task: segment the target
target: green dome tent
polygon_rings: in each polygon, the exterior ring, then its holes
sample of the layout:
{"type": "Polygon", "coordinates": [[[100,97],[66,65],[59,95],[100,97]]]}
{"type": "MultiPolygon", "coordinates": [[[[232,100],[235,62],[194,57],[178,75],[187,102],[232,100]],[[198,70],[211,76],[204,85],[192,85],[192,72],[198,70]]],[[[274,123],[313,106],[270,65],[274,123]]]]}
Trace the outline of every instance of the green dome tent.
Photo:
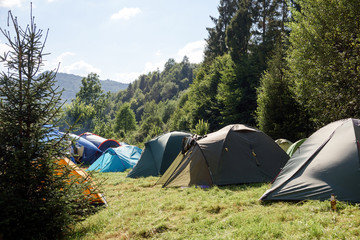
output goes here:
{"type": "Polygon", "coordinates": [[[269,182],[273,180],[287,161],[289,157],[271,138],[261,131],[239,124],[227,126],[214,133],[209,134],[200,140],[190,141],[191,145],[184,154],[180,153],[173,163],[158,181],[157,184],[161,184],[165,187],[184,187],[194,185],[203,185],[207,186],[264,182],[269,182]]]}
{"type": "Polygon", "coordinates": [[[306,139],[307,138],[302,138],[304,139],[301,139],[292,144],[286,151],[287,154],[291,157],[296,151],[303,143],[306,139]]]}
{"type": "Polygon", "coordinates": [[[141,156],[137,164],[128,175],[127,177],[133,178],[153,176],[158,176],[164,173],[171,164],[181,150],[181,146],[183,138],[192,135],[189,133],[174,131],[159,136],[145,143],[145,147],[141,156]]]}
{"type": "Polygon", "coordinates": [[[337,121],[327,125],[314,133],[301,145],[301,151],[297,151],[289,160],[276,179],[269,190],[265,192],[261,198],[264,201],[291,201],[314,200],[329,200],[332,193],[338,200],[356,203],[360,203],[360,168],[359,170],[360,155],[359,151],[360,145],[360,120],[356,119],[346,119],[337,121]]]}

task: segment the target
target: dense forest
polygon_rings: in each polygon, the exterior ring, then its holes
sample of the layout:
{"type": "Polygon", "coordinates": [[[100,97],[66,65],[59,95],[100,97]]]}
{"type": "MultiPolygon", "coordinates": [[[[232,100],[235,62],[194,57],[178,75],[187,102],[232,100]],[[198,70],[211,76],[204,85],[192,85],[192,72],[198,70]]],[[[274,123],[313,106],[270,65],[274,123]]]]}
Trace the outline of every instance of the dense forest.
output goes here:
{"type": "Polygon", "coordinates": [[[360,114],[359,102],[360,98],[360,2],[356,0],[265,0],[220,0],[218,7],[219,17],[210,17],[214,25],[207,28],[208,34],[203,63],[193,65],[185,55],[181,63],[169,58],[163,69],[140,76],[124,90],[114,94],[104,93],[99,82],[99,77],[92,73],[82,80],[82,87],[71,104],[66,105],[62,118],[66,127],[76,123],[77,128],[71,130],[78,133],[89,131],[108,138],[113,138],[133,144],[140,144],[153,137],[167,131],[182,130],[200,134],[215,131],[228,124],[241,123],[257,127],[275,139],[286,138],[292,141],[308,136],[315,130],[328,123],[339,119],[352,117],[359,118],[360,114]]]}

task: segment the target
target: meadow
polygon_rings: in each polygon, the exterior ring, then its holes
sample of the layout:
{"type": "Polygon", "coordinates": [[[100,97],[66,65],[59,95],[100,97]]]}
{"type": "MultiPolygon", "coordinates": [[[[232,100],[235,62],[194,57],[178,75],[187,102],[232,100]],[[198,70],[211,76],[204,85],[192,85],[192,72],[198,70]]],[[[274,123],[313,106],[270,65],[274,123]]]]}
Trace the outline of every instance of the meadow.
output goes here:
{"type": "Polygon", "coordinates": [[[100,183],[109,205],[73,227],[73,234],[66,239],[206,239],[356,239],[360,238],[360,206],[337,201],[337,212],[331,210],[330,201],[307,201],[294,203],[282,202],[264,203],[258,200],[266,190],[270,187],[270,183],[213,187],[204,189],[195,187],[183,188],[163,188],[155,184],[158,178],[154,177],[135,179],[126,178],[127,172],[121,173],[95,173],[94,178],[100,183]]]}

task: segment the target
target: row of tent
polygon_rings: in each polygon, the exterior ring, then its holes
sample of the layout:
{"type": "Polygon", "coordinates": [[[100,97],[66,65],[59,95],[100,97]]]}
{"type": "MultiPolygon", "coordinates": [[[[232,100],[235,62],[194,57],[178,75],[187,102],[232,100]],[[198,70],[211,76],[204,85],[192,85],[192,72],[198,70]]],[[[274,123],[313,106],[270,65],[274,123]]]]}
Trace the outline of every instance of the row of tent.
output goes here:
{"type": "MultiPolygon", "coordinates": [[[[131,170],[127,177],[134,178],[152,176],[161,176],[156,184],[166,187],[185,187],[193,185],[204,186],[236,184],[263,182],[273,182],[271,187],[260,199],[264,201],[299,201],[308,199],[323,200],[329,199],[331,194],[335,194],[338,200],[353,202],[360,202],[360,156],[359,152],[360,128],[360,119],[344,119],[330,124],[320,129],[308,138],[300,140],[286,147],[286,152],[281,145],[259,130],[240,124],[226,126],[218,131],[201,137],[182,132],[171,132],[155,138],[146,143],[143,151],[133,155],[131,170]]],[[[115,151],[124,147],[118,147],[108,152],[115,151]]],[[[103,167],[93,169],[102,169],[103,167]]]]}
{"type": "MultiPolygon", "coordinates": [[[[260,199],[264,201],[291,201],[314,200],[328,200],[333,193],[338,200],[355,203],[360,203],[360,120],[351,118],[341,120],[328,124],[314,133],[308,138],[299,140],[287,148],[287,154],[269,137],[260,131],[243,125],[230,125],[218,131],[199,139],[190,136],[186,137],[187,141],[183,142],[183,149],[156,183],[164,187],[179,186],[203,185],[207,186],[259,182],[273,182],[271,187],[260,199]]],[[[133,176],[136,166],[128,176],[133,176]]]]}

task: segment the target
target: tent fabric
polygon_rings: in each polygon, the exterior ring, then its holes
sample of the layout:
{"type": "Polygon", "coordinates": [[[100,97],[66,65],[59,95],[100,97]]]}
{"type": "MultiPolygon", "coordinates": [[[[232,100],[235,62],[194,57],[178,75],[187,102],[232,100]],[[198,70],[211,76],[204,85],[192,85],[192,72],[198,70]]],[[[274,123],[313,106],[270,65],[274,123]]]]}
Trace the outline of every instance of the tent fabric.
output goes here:
{"type": "Polygon", "coordinates": [[[287,151],[288,148],[293,144],[290,140],[284,139],[278,139],[274,141],[285,151],[287,151]]]}
{"type": "Polygon", "coordinates": [[[359,160],[360,120],[356,119],[346,119],[331,123],[320,129],[311,135],[301,146],[301,151],[297,151],[290,159],[272,185],[270,189],[265,192],[260,200],[269,201],[290,201],[313,200],[328,200],[333,193],[339,201],[343,201],[356,203],[360,203],[360,175],[359,160]]]}
{"type": "MultiPolygon", "coordinates": [[[[90,194],[90,198],[91,204],[96,205],[107,205],[107,202],[103,194],[99,193],[94,190],[96,190],[95,183],[93,182],[88,174],[80,168],[74,163],[68,159],[67,158],[63,158],[58,161],[58,164],[61,165],[67,166],[71,168],[71,170],[70,174],[80,181],[90,181],[91,185],[90,189],[85,190],[84,195],[89,196],[90,194]]],[[[64,174],[60,172],[59,172],[58,174],[64,174]]]]}
{"type": "Polygon", "coordinates": [[[99,172],[122,172],[129,168],[133,168],[139,160],[142,150],[136,146],[129,145],[123,146],[116,148],[109,148],[86,170],[90,171],[94,171],[99,170],[99,172]]]}
{"type": "MultiPolygon", "coordinates": [[[[287,154],[291,157],[303,143],[306,139],[307,138],[302,138],[304,139],[301,139],[292,144],[286,151],[287,154]]],[[[299,151],[301,151],[300,149],[299,151]]]]}
{"type": "Polygon", "coordinates": [[[75,151],[78,155],[79,159],[80,162],[87,165],[91,165],[93,163],[101,156],[102,152],[101,150],[96,147],[93,143],[84,138],[78,136],[74,134],[69,134],[70,137],[74,139],[75,143],[75,151]]]}
{"type": "Polygon", "coordinates": [[[183,138],[187,137],[192,135],[189,133],[177,131],[173,131],[159,136],[145,143],[145,147],[140,158],[138,163],[136,165],[128,175],[127,177],[135,178],[153,176],[158,176],[164,173],[171,164],[181,150],[182,142],[183,138]]]}
{"type": "Polygon", "coordinates": [[[121,146],[120,143],[115,140],[111,139],[107,139],[92,133],[86,132],[80,135],[79,136],[91,142],[99,149],[104,152],[106,149],[111,148],[115,148],[121,146]]]}
{"type": "Polygon", "coordinates": [[[185,154],[179,154],[173,163],[158,181],[157,184],[161,184],[165,187],[184,187],[194,185],[223,185],[262,182],[269,182],[273,180],[287,161],[289,157],[271,138],[264,133],[260,131],[241,124],[229,125],[216,132],[208,134],[207,136],[195,142],[185,154]]]}

